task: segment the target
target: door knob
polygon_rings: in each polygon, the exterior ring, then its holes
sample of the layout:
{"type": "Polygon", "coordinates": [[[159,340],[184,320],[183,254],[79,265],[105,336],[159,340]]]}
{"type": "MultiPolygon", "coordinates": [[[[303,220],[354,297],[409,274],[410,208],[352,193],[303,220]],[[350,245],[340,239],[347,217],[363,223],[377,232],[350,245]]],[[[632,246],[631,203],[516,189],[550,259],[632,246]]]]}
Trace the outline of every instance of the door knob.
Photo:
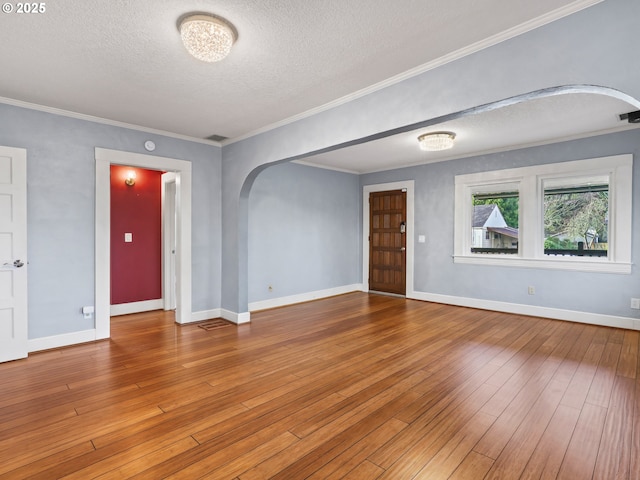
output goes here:
{"type": "Polygon", "coordinates": [[[23,266],[24,266],[24,262],[23,262],[19,259],[13,262],[14,267],[19,268],[23,266]]]}

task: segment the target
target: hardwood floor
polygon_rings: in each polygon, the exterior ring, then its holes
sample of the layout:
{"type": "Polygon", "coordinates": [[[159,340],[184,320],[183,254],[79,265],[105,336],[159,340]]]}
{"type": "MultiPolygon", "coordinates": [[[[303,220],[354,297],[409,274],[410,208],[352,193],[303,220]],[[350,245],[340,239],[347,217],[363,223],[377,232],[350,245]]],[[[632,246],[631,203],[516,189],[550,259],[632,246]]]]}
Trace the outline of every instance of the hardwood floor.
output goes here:
{"type": "Polygon", "coordinates": [[[382,296],[358,293],[252,314],[252,324],[205,330],[195,325],[176,326],[170,313],[154,312],[113,318],[111,340],[33,354],[29,358],[0,365],[0,479],[161,479],[425,479],[640,479],[640,421],[639,332],[475,310],[382,296]]]}

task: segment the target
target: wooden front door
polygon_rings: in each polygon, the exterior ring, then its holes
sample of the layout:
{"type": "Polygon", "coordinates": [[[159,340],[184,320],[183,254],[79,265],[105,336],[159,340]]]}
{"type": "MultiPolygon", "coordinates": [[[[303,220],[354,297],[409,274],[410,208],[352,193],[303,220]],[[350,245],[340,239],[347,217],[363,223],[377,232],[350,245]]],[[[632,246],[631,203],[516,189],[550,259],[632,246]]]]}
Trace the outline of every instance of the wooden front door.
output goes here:
{"type": "Polygon", "coordinates": [[[382,192],[371,192],[369,199],[370,222],[369,243],[369,290],[404,295],[406,291],[406,191],[399,190],[382,192]]]}

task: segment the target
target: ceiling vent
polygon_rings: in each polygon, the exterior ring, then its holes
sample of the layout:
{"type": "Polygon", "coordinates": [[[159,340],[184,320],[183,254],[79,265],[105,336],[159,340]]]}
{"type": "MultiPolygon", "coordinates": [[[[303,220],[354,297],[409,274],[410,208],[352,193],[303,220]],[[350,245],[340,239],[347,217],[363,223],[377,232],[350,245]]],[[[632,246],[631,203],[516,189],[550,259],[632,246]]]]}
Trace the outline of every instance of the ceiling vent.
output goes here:
{"type": "Polygon", "coordinates": [[[221,142],[229,138],[221,135],[214,134],[204,138],[207,140],[209,140],[217,142],[221,142]]]}
{"type": "Polygon", "coordinates": [[[625,114],[621,114],[620,116],[620,120],[626,120],[630,123],[640,123],[640,110],[632,112],[630,112],[625,114]]]}

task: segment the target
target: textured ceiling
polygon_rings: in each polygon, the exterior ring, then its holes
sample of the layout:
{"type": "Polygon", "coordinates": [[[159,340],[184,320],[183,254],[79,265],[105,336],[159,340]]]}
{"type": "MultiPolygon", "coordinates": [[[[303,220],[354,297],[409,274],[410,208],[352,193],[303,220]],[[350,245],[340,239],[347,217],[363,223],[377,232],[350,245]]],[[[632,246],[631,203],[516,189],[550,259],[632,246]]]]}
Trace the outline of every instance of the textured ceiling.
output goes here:
{"type": "Polygon", "coordinates": [[[442,59],[469,52],[590,5],[599,0],[403,0],[394,2],[387,0],[186,0],[57,0],[46,2],[46,12],[39,14],[0,14],[0,31],[2,35],[0,97],[46,106],[197,138],[215,135],[237,138],[284,121],[403,74],[415,72],[442,59]],[[178,17],[193,11],[212,12],[227,19],[236,26],[239,38],[228,59],[208,65],[189,57],[181,44],[176,25],[178,17]]]}

